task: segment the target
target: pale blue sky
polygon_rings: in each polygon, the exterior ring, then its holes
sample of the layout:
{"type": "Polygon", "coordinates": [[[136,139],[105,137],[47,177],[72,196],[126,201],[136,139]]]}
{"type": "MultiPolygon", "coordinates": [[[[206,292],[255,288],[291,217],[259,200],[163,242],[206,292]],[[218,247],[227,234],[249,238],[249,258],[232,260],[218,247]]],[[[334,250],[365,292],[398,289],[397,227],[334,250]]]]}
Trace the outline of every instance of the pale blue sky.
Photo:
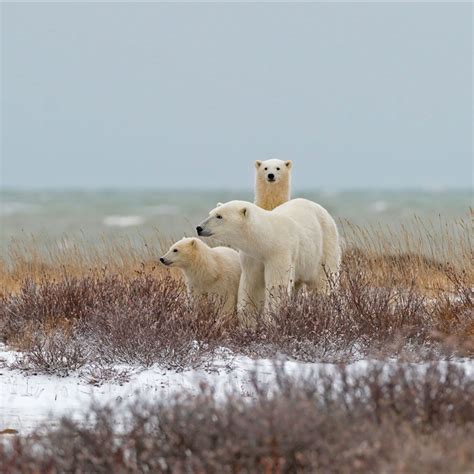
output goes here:
{"type": "Polygon", "coordinates": [[[294,186],[301,189],[380,187],[467,187],[472,182],[472,6],[468,4],[149,4],[62,4],[2,4],[2,185],[10,187],[57,187],[249,188],[252,184],[253,160],[274,157],[294,160],[294,186]]]}

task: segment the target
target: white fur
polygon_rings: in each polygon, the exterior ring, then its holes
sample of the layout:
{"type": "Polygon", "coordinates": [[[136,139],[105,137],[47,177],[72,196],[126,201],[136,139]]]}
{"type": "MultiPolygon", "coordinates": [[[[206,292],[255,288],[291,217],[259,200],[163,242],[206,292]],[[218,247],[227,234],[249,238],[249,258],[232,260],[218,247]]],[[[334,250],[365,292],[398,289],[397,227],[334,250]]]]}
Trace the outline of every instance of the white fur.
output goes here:
{"type": "Polygon", "coordinates": [[[272,211],[267,211],[251,203],[243,201],[231,201],[211,211],[209,217],[201,225],[203,236],[213,236],[218,240],[239,249],[241,254],[242,274],[239,288],[238,305],[239,318],[249,318],[246,314],[252,307],[260,311],[263,302],[266,316],[284,291],[290,295],[294,287],[298,288],[303,284],[317,291],[328,292],[330,287],[326,274],[337,275],[341,258],[340,239],[335,221],[323,207],[305,199],[294,199],[276,208],[272,211]]]}
{"type": "Polygon", "coordinates": [[[219,298],[223,303],[222,310],[226,315],[235,314],[241,270],[239,255],[238,251],[225,247],[219,247],[211,248],[197,238],[184,238],[174,244],[162,258],[165,265],[180,268],[184,275],[188,291],[191,296],[213,295],[219,298]]]}
{"type": "Polygon", "coordinates": [[[292,162],[274,159],[263,161],[255,161],[256,170],[255,189],[255,204],[260,207],[267,210],[271,210],[280,205],[290,200],[291,184],[291,174],[292,162]],[[273,180],[269,181],[269,175],[273,175],[273,180]]]}

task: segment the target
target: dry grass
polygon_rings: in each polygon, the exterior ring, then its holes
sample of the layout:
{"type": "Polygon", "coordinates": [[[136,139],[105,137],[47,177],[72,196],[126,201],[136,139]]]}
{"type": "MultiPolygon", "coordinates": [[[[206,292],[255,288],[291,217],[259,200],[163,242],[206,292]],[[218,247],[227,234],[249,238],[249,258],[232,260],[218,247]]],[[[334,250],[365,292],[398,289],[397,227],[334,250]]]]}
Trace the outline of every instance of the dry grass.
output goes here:
{"type": "Polygon", "coordinates": [[[474,382],[453,364],[441,370],[434,365],[420,373],[406,365],[390,368],[375,364],[363,375],[354,377],[342,366],[337,373],[314,375],[305,380],[295,380],[280,372],[277,383],[271,392],[256,381],[252,390],[256,395],[250,399],[234,392],[218,400],[210,387],[203,387],[200,395],[183,395],[172,402],[147,403],[140,401],[130,406],[96,408],[83,420],[63,419],[57,428],[45,428],[28,437],[15,437],[11,443],[0,445],[0,455],[3,471],[11,473],[108,472],[225,473],[292,473],[296,472],[355,473],[466,473],[474,471],[474,382]]]}
{"type": "Polygon", "coordinates": [[[396,223],[392,226],[366,227],[355,226],[346,221],[341,222],[342,233],[347,244],[346,263],[350,265],[354,257],[358,265],[362,265],[372,279],[374,285],[388,287],[414,285],[426,294],[435,294],[439,290],[450,290],[452,281],[447,274],[452,270],[463,274],[474,286],[474,275],[472,237],[472,220],[473,214],[471,210],[469,218],[452,221],[445,221],[440,217],[439,222],[425,221],[416,217],[403,223],[396,223]]]}
{"type": "MultiPolygon", "coordinates": [[[[346,265],[362,264],[376,286],[414,286],[426,292],[450,288],[451,283],[445,272],[448,267],[465,273],[467,279],[474,283],[471,212],[470,219],[460,219],[454,222],[440,219],[437,223],[414,218],[393,226],[370,226],[364,228],[343,220],[339,224],[344,241],[346,265]]],[[[63,243],[56,243],[44,248],[32,237],[28,240],[10,242],[6,255],[0,259],[0,293],[17,291],[26,279],[38,282],[49,280],[60,280],[66,277],[76,277],[80,278],[105,271],[124,276],[132,276],[138,271],[145,271],[157,278],[169,274],[170,270],[159,265],[158,259],[176,239],[162,236],[158,232],[153,240],[140,237],[134,241],[128,238],[112,241],[104,239],[99,246],[92,247],[86,239],[71,241],[65,237],[63,243]]],[[[179,272],[171,272],[174,276],[179,277],[179,272]]]]}
{"type": "MultiPolygon", "coordinates": [[[[10,242],[7,253],[4,258],[0,258],[0,294],[11,293],[19,290],[25,280],[39,282],[60,280],[73,277],[81,278],[95,274],[109,273],[132,277],[136,272],[143,271],[157,276],[168,273],[159,263],[159,257],[172,243],[172,238],[164,238],[158,234],[154,240],[139,239],[139,244],[127,238],[112,241],[104,239],[99,246],[91,246],[86,239],[72,241],[65,237],[63,243],[53,243],[46,247],[42,246],[32,237],[28,240],[10,242]]],[[[175,271],[174,275],[179,276],[175,271]]]]}

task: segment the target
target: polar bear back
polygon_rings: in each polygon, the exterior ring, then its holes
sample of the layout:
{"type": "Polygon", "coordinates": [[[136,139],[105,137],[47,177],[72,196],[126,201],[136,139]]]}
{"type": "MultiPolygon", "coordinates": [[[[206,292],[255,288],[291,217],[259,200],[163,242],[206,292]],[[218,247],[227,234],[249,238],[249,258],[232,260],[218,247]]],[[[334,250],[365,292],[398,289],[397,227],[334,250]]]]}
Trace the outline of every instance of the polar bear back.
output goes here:
{"type": "Polygon", "coordinates": [[[319,215],[322,211],[327,212],[323,207],[316,203],[312,201],[302,198],[295,198],[280,205],[274,208],[273,212],[277,214],[287,216],[299,222],[304,221],[305,217],[316,214],[319,215]]]}
{"type": "Polygon", "coordinates": [[[341,256],[339,233],[335,221],[326,209],[317,203],[302,198],[298,198],[287,202],[275,208],[272,212],[279,215],[292,220],[296,224],[297,232],[292,233],[292,244],[297,246],[298,252],[296,259],[296,267],[302,281],[313,280],[316,267],[324,266],[328,273],[337,273],[341,256]]]}
{"type": "Polygon", "coordinates": [[[240,258],[238,252],[228,247],[219,246],[211,249],[211,252],[214,258],[212,263],[218,270],[218,274],[220,275],[220,279],[224,278],[225,279],[229,278],[230,280],[238,283],[240,276],[241,269],[240,266],[240,258]]]}

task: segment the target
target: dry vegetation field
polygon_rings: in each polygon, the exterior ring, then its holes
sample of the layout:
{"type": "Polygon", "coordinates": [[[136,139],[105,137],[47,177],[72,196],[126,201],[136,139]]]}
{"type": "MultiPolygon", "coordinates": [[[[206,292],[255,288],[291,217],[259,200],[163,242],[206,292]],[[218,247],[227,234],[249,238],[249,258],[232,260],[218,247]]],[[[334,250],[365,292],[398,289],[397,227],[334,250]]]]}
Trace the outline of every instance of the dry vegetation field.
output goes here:
{"type": "Polygon", "coordinates": [[[453,366],[443,371],[431,366],[423,374],[401,367],[388,371],[377,365],[364,375],[354,380],[341,367],[336,384],[334,376],[295,382],[282,373],[271,397],[256,384],[256,397],[249,400],[231,393],[223,400],[217,400],[210,387],[203,387],[200,396],[179,396],[172,404],[139,402],[129,406],[120,405],[114,408],[96,408],[81,423],[65,417],[57,428],[38,431],[30,437],[17,437],[9,449],[0,444],[3,472],[26,473],[92,472],[97,473],[151,472],[166,473],[287,473],[301,472],[348,473],[470,473],[474,464],[474,412],[473,408],[474,382],[453,366]]]}
{"type": "Polygon", "coordinates": [[[25,352],[24,364],[33,364],[36,370],[68,370],[96,357],[137,364],[168,363],[177,366],[190,362],[180,358],[179,353],[187,353],[186,347],[197,342],[204,352],[223,345],[242,352],[259,355],[280,351],[297,358],[308,360],[334,358],[343,360],[355,353],[386,356],[396,354],[430,357],[435,350],[439,354],[473,355],[474,351],[474,322],[472,310],[472,296],[474,285],[470,226],[467,221],[460,221],[453,227],[431,228],[419,220],[418,233],[403,231],[396,234],[384,234],[377,229],[363,229],[344,222],[345,247],[340,284],[330,296],[310,295],[302,292],[286,302],[280,312],[274,315],[275,324],[270,326],[260,322],[256,331],[241,330],[231,321],[219,321],[216,301],[189,302],[179,272],[159,266],[158,258],[170,243],[162,239],[136,247],[128,243],[107,244],[99,251],[81,244],[65,249],[56,246],[47,253],[36,253],[32,242],[12,244],[9,256],[0,263],[0,337],[10,345],[25,352]]]}
{"type": "Polygon", "coordinates": [[[85,425],[65,418],[58,427],[16,439],[8,450],[0,451],[7,472],[445,472],[471,472],[474,467],[474,382],[461,369],[448,365],[443,372],[434,361],[474,357],[473,269],[470,222],[466,220],[447,226],[418,222],[416,227],[392,234],[382,229],[364,229],[342,222],[345,244],[340,284],[329,297],[300,293],[287,300],[270,325],[260,321],[255,331],[241,329],[232,321],[219,320],[216,301],[189,302],[180,275],[156,263],[169,241],[144,242],[141,246],[107,243],[97,251],[83,244],[37,253],[32,242],[15,243],[0,265],[0,340],[23,354],[17,366],[23,370],[64,375],[94,362],[148,366],[155,364],[175,370],[198,366],[219,347],[256,358],[283,354],[296,360],[340,362],[339,383],[329,377],[297,382],[283,373],[271,396],[255,384],[257,399],[245,400],[235,392],[218,402],[208,386],[199,397],[183,396],[171,404],[147,405],[140,401],[128,408],[97,409],[85,425]],[[344,363],[361,358],[378,359],[381,363],[356,380],[344,375],[344,363]],[[429,368],[421,374],[402,364],[387,373],[382,363],[389,358],[402,362],[427,361],[429,368]],[[111,420],[124,416],[119,430],[111,420]]]}

